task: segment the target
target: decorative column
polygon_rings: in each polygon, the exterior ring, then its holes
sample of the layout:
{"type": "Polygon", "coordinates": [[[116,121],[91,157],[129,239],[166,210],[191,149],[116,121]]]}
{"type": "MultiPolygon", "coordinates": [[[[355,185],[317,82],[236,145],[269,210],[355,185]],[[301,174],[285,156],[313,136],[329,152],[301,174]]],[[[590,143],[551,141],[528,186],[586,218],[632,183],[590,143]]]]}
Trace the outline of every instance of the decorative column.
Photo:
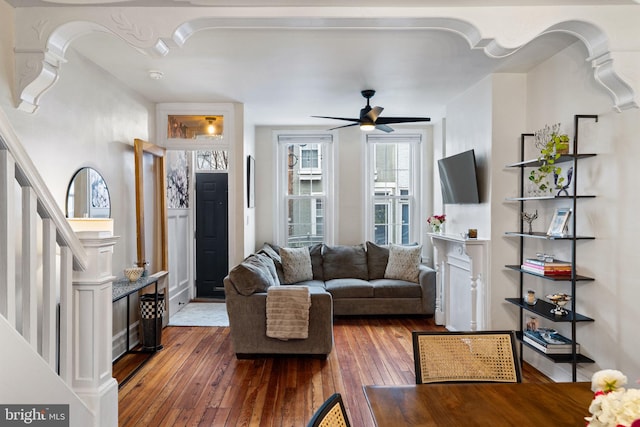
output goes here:
{"type": "Polygon", "coordinates": [[[71,384],[74,391],[94,413],[99,425],[118,427],[118,385],[112,374],[112,283],[115,278],[112,274],[112,262],[113,248],[118,238],[112,234],[112,222],[109,230],[108,220],[85,219],[78,220],[69,219],[87,253],[88,263],[86,271],[74,271],[72,304],[73,320],[73,365],[71,384]]]}

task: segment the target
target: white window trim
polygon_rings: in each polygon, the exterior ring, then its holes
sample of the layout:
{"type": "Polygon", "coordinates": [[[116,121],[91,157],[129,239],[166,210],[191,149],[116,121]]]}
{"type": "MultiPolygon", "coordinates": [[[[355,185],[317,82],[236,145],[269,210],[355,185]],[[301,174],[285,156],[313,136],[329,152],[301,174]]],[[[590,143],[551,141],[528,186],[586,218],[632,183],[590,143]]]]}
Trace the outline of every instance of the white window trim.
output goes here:
{"type": "Polygon", "coordinates": [[[421,216],[422,205],[420,201],[422,193],[421,185],[423,152],[426,139],[426,132],[422,130],[396,130],[394,134],[389,135],[380,133],[373,133],[363,134],[362,140],[364,157],[364,184],[363,203],[364,209],[363,234],[366,240],[373,241],[375,237],[374,228],[374,197],[375,183],[373,177],[375,162],[370,144],[380,142],[396,143],[401,142],[409,143],[411,148],[412,172],[410,179],[411,194],[394,196],[392,198],[405,199],[411,199],[409,214],[410,220],[409,242],[420,242],[423,231],[421,216]]]}
{"type": "Polygon", "coordinates": [[[287,241],[287,226],[286,221],[287,213],[285,198],[287,187],[285,176],[288,167],[285,154],[285,146],[290,143],[297,143],[307,139],[312,143],[317,142],[319,138],[326,142],[324,161],[321,160],[323,186],[326,192],[324,197],[324,222],[325,244],[332,245],[335,241],[335,232],[338,228],[336,223],[337,219],[335,207],[337,196],[334,177],[335,157],[334,153],[337,140],[337,132],[330,132],[309,130],[305,131],[297,130],[279,130],[273,132],[272,137],[276,167],[275,179],[276,199],[274,206],[274,231],[275,243],[279,245],[285,245],[287,241]]]}

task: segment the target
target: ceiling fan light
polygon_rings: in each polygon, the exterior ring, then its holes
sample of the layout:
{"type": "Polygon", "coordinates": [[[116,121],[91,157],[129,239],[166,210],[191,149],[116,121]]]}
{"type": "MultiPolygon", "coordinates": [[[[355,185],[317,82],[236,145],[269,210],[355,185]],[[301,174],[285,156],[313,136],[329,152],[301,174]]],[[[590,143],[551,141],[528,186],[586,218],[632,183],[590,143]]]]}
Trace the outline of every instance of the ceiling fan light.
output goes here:
{"type": "Polygon", "coordinates": [[[375,129],[375,124],[371,123],[364,123],[360,124],[360,129],[363,131],[371,131],[375,129]]]}

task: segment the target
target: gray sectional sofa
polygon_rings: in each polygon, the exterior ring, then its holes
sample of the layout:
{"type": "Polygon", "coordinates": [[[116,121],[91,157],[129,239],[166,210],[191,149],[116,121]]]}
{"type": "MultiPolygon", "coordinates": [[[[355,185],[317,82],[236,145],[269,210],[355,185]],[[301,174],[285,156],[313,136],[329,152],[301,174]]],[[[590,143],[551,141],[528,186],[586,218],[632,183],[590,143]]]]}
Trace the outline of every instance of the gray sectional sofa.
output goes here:
{"type": "Polygon", "coordinates": [[[226,302],[230,323],[230,332],[235,351],[238,357],[263,354],[295,354],[328,355],[333,347],[333,315],[433,315],[435,308],[436,271],[419,263],[420,247],[381,246],[368,242],[364,244],[351,246],[343,245],[329,246],[320,244],[304,248],[290,249],[267,244],[232,269],[224,280],[226,302]],[[282,340],[266,337],[266,300],[269,286],[303,285],[309,287],[311,302],[307,339],[282,340]]]}

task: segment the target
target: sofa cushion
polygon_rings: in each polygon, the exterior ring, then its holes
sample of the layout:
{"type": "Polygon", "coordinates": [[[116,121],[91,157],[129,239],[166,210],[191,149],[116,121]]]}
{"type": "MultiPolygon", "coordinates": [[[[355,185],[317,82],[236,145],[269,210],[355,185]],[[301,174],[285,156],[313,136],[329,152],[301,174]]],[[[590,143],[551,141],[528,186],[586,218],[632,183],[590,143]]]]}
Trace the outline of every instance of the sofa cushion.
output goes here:
{"type": "Polygon", "coordinates": [[[374,298],[422,298],[422,293],[421,286],[417,283],[402,280],[392,279],[377,279],[371,281],[374,291],[374,298]]]}
{"type": "Polygon", "coordinates": [[[309,247],[309,251],[311,259],[313,278],[315,280],[324,280],[323,268],[322,245],[323,244],[319,243],[309,247]]]}
{"type": "Polygon", "coordinates": [[[334,299],[343,298],[372,298],[374,295],[373,285],[369,281],[360,279],[350,278],[346,278],[342,279],[332,279],[325,282],[325,287],[328,292],[331,293],[334,299]]]}
{"type": "Polygon", "coordinates": [[[313,274],[309,249],[306,247],[302,247],[298,248],[281,248],[280,251],[284,273],[284,283],[290,284],[313,279],[313,274]]]}
{"type": "Polygon", "coordinates": [[[265,255],[259,254],[252,254],[235,267],[229,273],[229,279],[238,293],[242,295],[247,296],[257,292],[264,292],[270,286],[278,285],[277,278],[275,271],[275,267],[272,260],[265,255]]]}
{"type": "Polygon", "coordinates": [[[381,246],[367,240],[366,245],[367,264],[368,268],[369,280],[385,278],[384,276],[389,256],[389,250],[388,246],[381,246]]]}
{"type": "Polygon", "coordinates": [[[385,272],[384,278],[389,279],[397,279],[418,283],[419,268],[422,245],[412,246],[402,246],[391,244],[389,251],[389,258],[385,272]]]}
{"type": "Polygon", "coordinates": [[[368,280],[367,258],[363,244],[352,246],[342,246],[344,245],[330,246],[324,245],[322,249],[324,281],[345,278],[354,278],[364,280],[368,280]]]}

